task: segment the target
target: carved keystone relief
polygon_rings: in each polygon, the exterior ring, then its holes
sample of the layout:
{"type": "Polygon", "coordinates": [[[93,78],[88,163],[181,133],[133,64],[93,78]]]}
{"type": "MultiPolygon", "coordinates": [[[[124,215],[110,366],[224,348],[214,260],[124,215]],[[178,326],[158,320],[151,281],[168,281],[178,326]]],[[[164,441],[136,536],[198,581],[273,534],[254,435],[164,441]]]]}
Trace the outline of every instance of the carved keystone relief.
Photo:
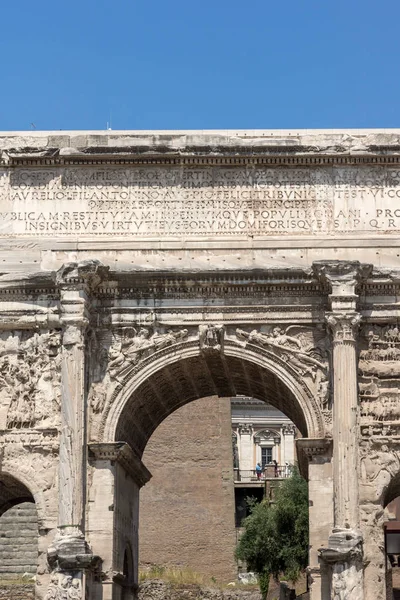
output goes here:
{"type": "Polygon", "coordinates": [[[60,334],[54,331],[42,333],[18,332],[9,333],[4,331],[0,335],[0,414],[6,412],[6,428],[25,428],[38,426],[49,427],[58,424],[61,393],[59,348],[60,344],[60,334]]]}
{"type": "Polygon", "coordinates": [[[216,325],[212,324],[206,325],[199,325],[199,340],[200,348],[202,352],[214,351],[223,353],[225,328],[220,324],[216,325]]]}

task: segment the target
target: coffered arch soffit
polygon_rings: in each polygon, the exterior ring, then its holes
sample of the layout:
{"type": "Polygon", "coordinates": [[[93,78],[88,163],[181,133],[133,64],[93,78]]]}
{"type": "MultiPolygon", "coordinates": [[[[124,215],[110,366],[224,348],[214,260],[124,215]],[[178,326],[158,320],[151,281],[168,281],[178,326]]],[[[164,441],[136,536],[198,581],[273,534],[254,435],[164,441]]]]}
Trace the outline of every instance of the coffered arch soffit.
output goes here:
{"type": "Polygon", "coordinates": [[[151,434],[166,417],[180,407],[195,399],[216,395],[222,397],[240,395],[261,399],[278,408],[294,422],[304,437],[319,438],[325,435],[324,422],[318,400],[311,392],[300,375],[285,362],[266,350],[248,345],[244,348],[228,342],[224,345],[224,353],[217,352],[203,353],[196,342],[183,342],[156,353],[142,364],[138,369],[112,392],[106,404],[100,429],[100,438],[105,442],[126,441],[141,455],[151,434]]]}

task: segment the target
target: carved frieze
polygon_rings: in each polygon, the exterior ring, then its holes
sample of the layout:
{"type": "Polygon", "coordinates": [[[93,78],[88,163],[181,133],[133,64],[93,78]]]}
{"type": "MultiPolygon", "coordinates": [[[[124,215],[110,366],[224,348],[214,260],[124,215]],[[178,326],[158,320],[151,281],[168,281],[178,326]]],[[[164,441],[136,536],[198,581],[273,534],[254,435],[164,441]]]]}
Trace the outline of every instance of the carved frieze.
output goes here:
{"type": "Polygon", "coordinates": [[[382,440],[371,438],[362,440],[360,446],[360,473],[361,493],[360,495],[362,502],[377,503],[383,503],[385,491],[392,480],[398,473],[400,469],[400,444],[393,439],[387,440],[382,440]]]}

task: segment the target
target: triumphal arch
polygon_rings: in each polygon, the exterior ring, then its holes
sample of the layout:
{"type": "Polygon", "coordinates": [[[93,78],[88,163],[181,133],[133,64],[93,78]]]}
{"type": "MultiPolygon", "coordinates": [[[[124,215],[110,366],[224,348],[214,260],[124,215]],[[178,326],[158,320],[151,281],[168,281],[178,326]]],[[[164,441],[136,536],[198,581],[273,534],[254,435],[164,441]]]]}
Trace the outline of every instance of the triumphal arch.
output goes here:
{"type": "Polygon", "coordinates": [[[4,133],[0,135],[0,513],[24,500],[34,500],[39,520],[36,598],[43,599],[125,600],[136,595],[139,491],[151,476],[140,458],[151,434],[170,412],[198,397],[243,395],[269,401],[286,414],[302,433],[297,447],[301,468],[310,481],[310,544],[309,575],[312,600],[384,600],[387,583],[383,525],[386,505],[400,493],[400,130],[354,131],[55,132],[4,133]]]}

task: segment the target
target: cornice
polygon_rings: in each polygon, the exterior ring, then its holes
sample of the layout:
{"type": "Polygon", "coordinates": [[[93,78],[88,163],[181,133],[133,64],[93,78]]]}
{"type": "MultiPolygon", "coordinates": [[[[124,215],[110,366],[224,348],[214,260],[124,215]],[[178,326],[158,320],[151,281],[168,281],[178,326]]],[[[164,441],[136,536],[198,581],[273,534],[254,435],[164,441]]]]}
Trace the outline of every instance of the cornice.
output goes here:
{"type": "MultiPolygon", "coordinates": [[[[318,148],[288,147],[282,148],[278,146],[268,149],[268,156],[264,147],[258,149],[254,146],[247,155],[206,156],[202,155],[192,156],[143,156],[119,152],[115,149],[106,148],[103,154],[99,154],[99,147],[87,149],[85,153],[74,157],[65,158],[57,155],[58,149],[54,149],[54,156],[26,156],[22,155],[4,156],[0,159],[0,165],[6,168],[25,167],[40,167],[103,166],[173,166],[177,167],[190,166],[204,167],[211,166],[231,166],[235,167],[270,166],[331,166],[338,165],[342,166],[377,165],[395,165],[400,164],[400,156],[395,154],[354,156],[348,155],[310,155],[306,153],[318,153],[318,148]],[[261,156],[254,156],[259,152],[261,156]]],[[[221,147],[220,152],[224,153],[225,149],[221,147]]]]}
{"type": "Polygon", "coordinates": [[[328,455],[329,456],[331,455],[333,442],[331,438],[317,438],[313,439],[309,438],[301,438],[296,440],[296,445],[299,450],[310,460],[316,456],[328,455]]]}
{"type": "MultiPolygon", "coordinates": [[[[266,310],[260,305],[259,298],[275,298],[278,302],[274,304],[268,304],[268,310],[286,310],[288,305],[279,301],[280,297],[320,298],[326,305],[330,291],[330,284],[317,279],[310,269],[287,268],[278,269],[195,271],[182,269],[179,273],[175,270],[149,271],[144,270],[112,271],[100,265],[101,276],[94,286],[86,277],[67,276],[62,279],[53,271],[46,271],[16,276],[0,275],[0,302],[35,300],[46,301],[59,301],[61,289],[87,286],[88,292],[95,301],[103,303],[109,299],[155,297],[168,299],[219,298],[257,298],[257,306],[247,302],[247,307],[253,310],[266,310]]],[[[394,297],[400,296],[400,272],[383,273],[375,270],[368,280],[356,285],[355,293],[361,297],[363,305],[368,306],[368,297],[387,296],[392,306],[394,297]]],[[[297,307],[304,311],[305,305],[310,308],[310,299],[297,307]]],[[[384,308],[385,304],[381,301],[379,306],[384,308]]],[[[288,307],[293,310],[294,304],[288,307]]]]}
{"type": "Polygon", "coordinates": [[[116,442],[112,443],[93,443],[89,444],[89,457],[93,460],[105,460],[119,463],[138,485],[140,487],[146,484],[152,476],[139,457],[127,443],[123,442],[116,442]]]}

